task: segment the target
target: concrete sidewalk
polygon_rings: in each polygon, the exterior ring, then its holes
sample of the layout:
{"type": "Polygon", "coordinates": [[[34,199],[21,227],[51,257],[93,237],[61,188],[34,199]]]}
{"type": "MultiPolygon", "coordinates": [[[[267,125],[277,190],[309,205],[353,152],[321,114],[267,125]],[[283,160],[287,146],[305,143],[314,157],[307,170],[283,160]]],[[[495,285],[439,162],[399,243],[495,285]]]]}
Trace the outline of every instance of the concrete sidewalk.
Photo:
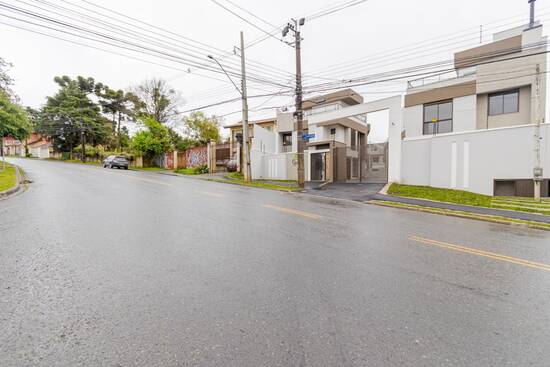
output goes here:
{"type": "Polygon", "coordinates": [[[308,182],[306,185],[306,189],[301,192],[308,194],[332,198],[351,200],[361,202],[369,201],[377,194],[382,190],[385,185],[383,184],[355,183],[332,183],[320,187],[318,184],[308,182]]]}
{"type": "Polygon", "coordinates": [[[518,220],[530,221],[550,224],[550,216],[540,214],[525,212],[465,205],[456,204],[419,199],[394,196],[380,193],[385,185],[381,184],[357,183],[358,184],[342,183],[337,183],[333,184],[329,184],[320,188],[315,186],[306,186],[304,193],[319,196],[363,202],[376,201],[383,201],[402,204],[421,206],[427,208],[451,210],[477,214],[495,216],[518,220]]]}

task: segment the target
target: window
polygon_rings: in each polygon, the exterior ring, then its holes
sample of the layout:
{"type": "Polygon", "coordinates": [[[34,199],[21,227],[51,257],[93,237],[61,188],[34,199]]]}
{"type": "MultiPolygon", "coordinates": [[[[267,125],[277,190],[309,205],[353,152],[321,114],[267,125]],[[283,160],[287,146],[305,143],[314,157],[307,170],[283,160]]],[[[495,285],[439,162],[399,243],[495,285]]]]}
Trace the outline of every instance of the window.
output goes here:
{"type": "Polygon", "coordinates": [[[452,101],[446,101],[442,102],[434,103],[424,105],[423,134],[428,135],[448,133],[452,132],[452,126],[453,105],[452,101]]]}
{"type": "Polygon", "coordinates": [[[353,149],[354,147],[355,149],[357,140],[356,135],[356,130],[352,129],[350,129],[351,131],[351,139],[350,144],[353,149]]]}
{"type": "Polygon", "coordinates": [[[330,130],[330,134],[333,138],[336,134],[336,128],[331,128],[330,130]]]}
{"type": "Polygon", "coordinates": [[[282,145],[285,146],[291,146],[292,144],[292,133],[283,133],[282,136],[282,145]]]}
{"type": "Polygon", "coordinates": [[[498,93],[490,94],[489,97],[489,103],[488,112],[489,116],[499,115],[503,114],[519,112],[519,90],[515,90],[511,91],[507,91],[498,93]]]}

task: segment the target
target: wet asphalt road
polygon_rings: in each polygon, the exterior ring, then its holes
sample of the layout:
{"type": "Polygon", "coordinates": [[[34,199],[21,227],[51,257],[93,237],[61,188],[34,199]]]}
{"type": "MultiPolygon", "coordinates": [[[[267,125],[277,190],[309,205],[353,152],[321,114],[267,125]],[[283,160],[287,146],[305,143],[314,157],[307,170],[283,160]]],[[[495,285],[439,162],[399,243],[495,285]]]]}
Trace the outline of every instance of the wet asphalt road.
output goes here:
{"type": "Polygon", "coordinates": [[[550,267],[550,232],[298,195],[259,190],[145,172],[109,170],[95,167],[31,160],[17,160],[34,182],[25,193],[0,201],[0,366],[461,366],[550,366],[550,267]],[[465,246],[476,250],[458,250],[452,245],[465,246]],[[509,256],[504,259],[486,252],[509,256]]]}

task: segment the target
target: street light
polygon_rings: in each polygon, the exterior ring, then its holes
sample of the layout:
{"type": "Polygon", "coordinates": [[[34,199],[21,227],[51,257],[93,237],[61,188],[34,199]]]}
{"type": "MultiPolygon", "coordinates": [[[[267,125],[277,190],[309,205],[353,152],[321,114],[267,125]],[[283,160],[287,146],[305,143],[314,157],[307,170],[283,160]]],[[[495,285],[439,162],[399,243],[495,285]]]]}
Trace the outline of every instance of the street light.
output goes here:
{"type": "Polygon", "coordinates": [[[234,82],[230,76],[225,70],[221,63],[214,57],[211,55],[207,55],[208,58],[216,62],[224,73],[235,87],[241,96],[242,96],[243,93],[242,92],[234,82]]]}
{"type": "Polygon", "coordinates": [[[243,157],[243,163],[244,167],[243,174],[245,182],[250,182],[252,175],[251,176],[250,156],[248,136],[248,108],[246,88],[245,59],[244,61],[244,39],[243,32],[241,32],[241,65],[242,89],[239,89],[228,73],[226,71],[223,66],[216,58],[211,55],[207,55],[208,58],[216,62],[221,69],[235,87],[241,96],[242,102],[242,121],[243,143],[243,148],[244,152],[243,157]]]}

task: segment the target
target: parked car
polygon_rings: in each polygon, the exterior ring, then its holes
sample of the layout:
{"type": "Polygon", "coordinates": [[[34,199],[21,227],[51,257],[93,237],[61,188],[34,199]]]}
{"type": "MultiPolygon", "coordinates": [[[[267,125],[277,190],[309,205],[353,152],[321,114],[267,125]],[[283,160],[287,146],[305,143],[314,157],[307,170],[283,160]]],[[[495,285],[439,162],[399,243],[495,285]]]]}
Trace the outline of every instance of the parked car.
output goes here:
{"type": "Polygon", "coordinates": [[[106,168],[122,168],[126,170],[128,169],[129,165],[129,163],[125,156],[117,156],[111,155],[113,156],[108,156],[103,162],[103,167],[106,168]]]}
{"type": "Polygon", "coordinates": [[[238,167],[237,162],[236,160],[229,160],[227,163],[226,167],[228,172],[236,172],[238,167]]]}

